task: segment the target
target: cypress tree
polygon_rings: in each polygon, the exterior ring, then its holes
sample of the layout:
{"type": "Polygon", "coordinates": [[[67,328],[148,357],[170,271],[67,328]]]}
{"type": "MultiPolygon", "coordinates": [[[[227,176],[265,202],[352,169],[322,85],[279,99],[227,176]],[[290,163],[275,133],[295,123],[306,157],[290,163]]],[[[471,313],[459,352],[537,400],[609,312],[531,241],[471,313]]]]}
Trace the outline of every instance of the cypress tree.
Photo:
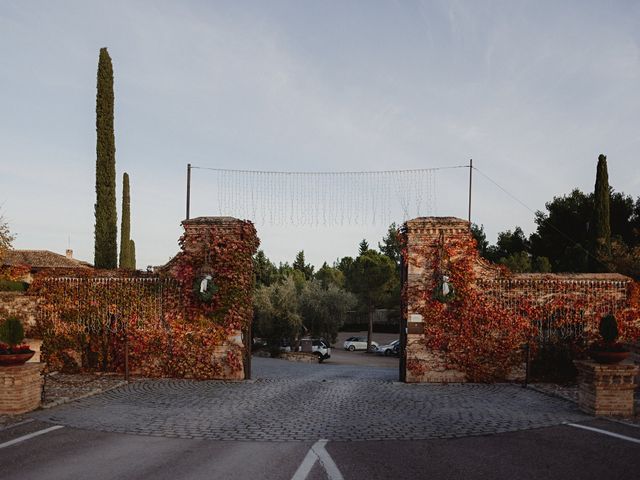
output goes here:
{"type": "Polygon", "coordinates": [[[100,48],[97,78],[96,114],[96,131],[97,135],[96,152],[97,156],[96,167],[95,238],[94,263],[96,268],[116,268],[118,259],[117,244],[116,179],[115,158],[114,111],[113,72],[111,60],[106,48],[100,48]]]}
{"type": "Polygon", "coordinates": [[[598,158],[597,172],[594,195],[594,205],[592,227],[592,237],[595,256],[599,258],[611,254],[611,248],[610,206],[610,189],[608,179],[607,163],[605,155],[600,154],[598,158]]]}
{"type": "Polygon", "coordinates": [[[129,264],[131,269],[134,270],[136,269],[136,253],[135,244],[134,240],[129,240],[130,247],[129,248],[130,264],[129,264]]]}
{"type": "Polygon", "coordinates": [[[121,218],[121,226],[119,266],[122,268],[131,269],[130,236],[130,194],[129,175],[125,172],[123,175],[123,182],[121,218]]]}

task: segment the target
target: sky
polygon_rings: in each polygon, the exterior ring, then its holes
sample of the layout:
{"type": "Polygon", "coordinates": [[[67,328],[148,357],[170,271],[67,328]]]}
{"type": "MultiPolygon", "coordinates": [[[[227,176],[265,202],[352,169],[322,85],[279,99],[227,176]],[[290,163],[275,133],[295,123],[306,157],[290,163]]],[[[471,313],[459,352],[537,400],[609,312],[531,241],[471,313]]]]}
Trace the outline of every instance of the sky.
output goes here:
{"type": "MultiPolygon", "coordinates": [[[[465,164],[472,158],[475,166],[509,192],[511,197],[482,175],[474,172],[472,221],[483,225],[491,242],[499,232],[520,225],[528,234],[535,229],[532,211],[544,209],[544,203],[575,188],[592,191],[598,154],[607,154],[612,188],[637,197],[640,193],[640,2],[631,1],[311,1],[0,1],[0,210],[17,237],[13,247],[63,252],[71,245],[77,258],[92,262],[95,191],[95,104],[98,49],[108,47],[114,66],[116,159],[119,209],[122,172],[131,176],[132,239],[136,240],[138,267],[163,264],[176,253],[185,213],[185,164],[218,168],[279,171],[363,171],[426,168],[465,164]]],[[[292,261],[300,249],[314,265],[355,254],[362,237],[375,247],[386,231],[386,224],[301,227],[256,222],[262,248],[274,262],[292,261]]],[[[467,218],[468,170],[446,170],[437,176],[437,215],[467,218]]],[[[215,181],[208,170],[194,170],[191,216],[220,214],[215,204],[215,181]]]]}

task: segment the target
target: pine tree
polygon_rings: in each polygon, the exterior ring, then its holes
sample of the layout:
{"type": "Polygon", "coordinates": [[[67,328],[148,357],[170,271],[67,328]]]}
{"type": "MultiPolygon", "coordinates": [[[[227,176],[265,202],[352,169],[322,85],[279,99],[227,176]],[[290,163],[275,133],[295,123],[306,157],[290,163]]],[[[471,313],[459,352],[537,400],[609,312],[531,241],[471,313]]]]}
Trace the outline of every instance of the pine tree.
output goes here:
{"type": "Polygon", "coordinates": [[[610,213],[610,189],[608,179],[606,156],[601,154],[598,158],[596,182],[595,183],[593,217],[591,230],[595,256],[599,258],[610,255],[611,251],[611,236],[610,213]]]}
{"type": "Polygon", "coordinates": [[[297,254],[294,262],[292,266],[294,270],[298,270],[304,274],[305,279],[309,280],[313,276],[313,272],[314,268],[312,265],[305,263],[305,257],[303,249],[297,254]]]}
{"type": "Polygon", "coordinates": [[[121,222],[120,250],[119,263],[120,268],[132,269],[131,263],[130,242],[130,194],[129,175],[125,172],[123,176],[122,206],[121,213],[122,217],[121,222]]]}
{"type": "Polygon", "coordinates": [[[363,255],[365,253],[369,250],[369,245],[365,238],[359,244],[359,255],[363,255]]]}
{"type": "Polygon", "coordinates": [[[117,244],[116,179],[115,158],[114,113],[113,72],[111,59],[105,47],[100,50],[97,79],[96,116],[96,131],[97,135],[96,152],[97,156],[96,169],[95,237],[94,263],[96,268],[116,268],[118,259],[117,244]]]}

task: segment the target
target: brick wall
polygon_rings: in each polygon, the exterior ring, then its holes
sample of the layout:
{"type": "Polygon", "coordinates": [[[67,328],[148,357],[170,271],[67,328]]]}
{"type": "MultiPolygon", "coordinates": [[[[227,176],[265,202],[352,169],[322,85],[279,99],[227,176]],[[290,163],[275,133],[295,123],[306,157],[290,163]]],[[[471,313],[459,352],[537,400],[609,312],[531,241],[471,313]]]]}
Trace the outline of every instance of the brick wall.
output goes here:
{"type": "Polygon", "coordinates": [[[25,341],[36,353],[29,362],[34,363],[40,362],[40,348],[43,341],[33,338],[38,310],[38,297],[30,296],[22,292],[0,292],[0,322],[5,319],[11,317],[16,317],[22,321],[25,332],[25,341]]]}
{"type": "Polygon", "coordinates": [[[0,292],[0,321],[9,317],[17,317],[22,321],[25,328],[25,333],[28,337],[31,329],[35,326],[38,308],[38,301],[36,297],[26,295],[24,292],[0,292]]]}
{"type": "Polygon", "coordinates": [[[239,380],[246,377],[248,350],[243,342],[251,338],[240,330],[252,322],[251,287],[253,283],[253,254],[258,243],[252,223],[228,217],[200,217],[182,222],[186,232],[180,240],[182,250],[167,264],[154,274],[131,278],[121,271],[101,271],[85,277],[49,276],[38,277],[30,289],[33,295],[42,295],[42,305],[38,314],[39,330],[52,333],[45,341],[46,359],[53,369],[101,368],[123,371],[126,350],[130,372],[151,376],[171,376],[191,378],[239,380]],[[210,301],[199,299],[195,287],[205,275],[211,275],[218,290],[210,301]],[[127,332],[128,350],[124,348],[125,328],[127,332]],[[77,335],[78,330],[88,335],[77,335]]]}
{"type": "Polygon", "coordinates": [[[634,394],[635,384],[634,379],[638,372],[638,366],[629,364],[599,364],[589,361],[580,361],[576,362],[579,373],[578,403],[581,410],[593,415],[616,416],[631,416],[634,412],[634,394]]]}
{"type": "MultiPolygon", "coordinates": [[[[426,299],[435,289],[436,275],[432,267],[433,256],[438,255],[443,245],[452,245],[469,240],[471,236],[468,221],[452,217],[423,217],[411,220],[405,223],[407,247],[407,278],[406,282],[407,300],[404,313],[407,319],[407,334],[406,363],[408,367],[406,375],[407,382],[461,382],[466,380],[464,371],[451,369],[447,357],[443,352],[428,350],[424,345],[424,324],[417,312],[427,305],[426,299]]],[[[526,297],[541,311],[553,305],[555,301],[570,297],[584,306],[579,314],[588,319],[594,319],[609,312],[616,312],[627,305],[630,278],[616,274],[512,274],[502,267],[489,263],[474,252],[473,265],[474,284],[482,293],[505,308],[515,305],[522,297],[526,297]]],[[[518,365],[506,378],[512,380],[520,378],[525,370],[518,365]]],[[[449,260],[454,263],[461,254],[454,253],[449,260]]],[[[545,318],[533,319],[543,323],[545,318]]]]}
{"type": "Polygon", "coordinates": [[[0,366],[0,414],[22,414],[36,409],[40,406],[43,381],[41,374],[44,364],[38,363],[29,363],[19,366],[0,366]]]}

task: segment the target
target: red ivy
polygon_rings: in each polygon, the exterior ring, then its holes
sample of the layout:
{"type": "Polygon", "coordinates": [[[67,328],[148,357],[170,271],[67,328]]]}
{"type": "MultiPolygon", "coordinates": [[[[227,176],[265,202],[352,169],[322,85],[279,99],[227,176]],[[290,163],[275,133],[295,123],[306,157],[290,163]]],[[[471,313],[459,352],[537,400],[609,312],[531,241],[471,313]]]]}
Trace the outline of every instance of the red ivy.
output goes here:
{"type": "MultiPolygon", "coordinates": [[[[508,292],[501,287],[485,290],[482,281],[474,270],[478,257],[475,239],[469,237],[450,239],[443,246],[437,242],[419,247],[413,247],[411,260],[415,263],[431,258],[430,266],[434,274],[433,282],[425,282],[428,286],[417,284],[403,290],[404,300],[410,302],[413,311],[422,315],[425,327],[424,344],[427,349],[444,353],[448,368],[464,371],[469,381],[493,381],[503,379],[515,367],[522,362],[522,345],[529,342],[535,349],[536,325],[533,320],[547,318],[555,312],[554,328],[578,323],[585,324],[589,343],[596,338],[598,320],[611,309],[611,303],[602,297],[602,291],[594,287],[578,293],[570,282],[558,282],[550,284],[551,280],[543,279],[551,293],[544,296],[535,291],[517,290],[508,292]],[[431,286],[437,284],[439,274],[446,270],[456,291],[454,301],[443,303],[434,298],[431,286]]],[[[640,290],[637,284],[631,283],[625,306],[617,314],[621,335],[628,340],[637,339],[640,332],[638,321],[640,290]]],[[[424,367],[408,361],[407,368],[417,375],[424,373],[424,367]]],[[[403,256],[407,258],[406,240],[403,239],[403,256]]],[[[500,276],[509,275],[508,270],[502,269],[500,276]]]]}
{"type": "Polygon", "coordinates": [[[196,235],[183,236],[179,241],[183,249],[160,276],[121,271],[82,271],[73,281],[50,274],[37,276],[29,292],[42,298],[37,330],[44,341],[43,354],[53,368],[60,367],[68,351],[82,352],[84,366],[119,371],[124,370],[124,344],[128,341],[130,369],[145,376],[163,376],[205,379],[224,377],[228,370],[237,371],[241,368],[242,350],[235,344],[226,345],[227,352],[220,361],[213,361],[212,355],[216,348],[227,343],[230,336],[246,327],[252,318],[252,257],[259,244],[255,230],[251,222],[242,222],[232,231],[222,230],[215,224],[205,226],[209,230],[196,235]],[[193,293],[193,285],[204,262],[206,252],[218,290],[210,303],[201,302],[193,293]]]}

